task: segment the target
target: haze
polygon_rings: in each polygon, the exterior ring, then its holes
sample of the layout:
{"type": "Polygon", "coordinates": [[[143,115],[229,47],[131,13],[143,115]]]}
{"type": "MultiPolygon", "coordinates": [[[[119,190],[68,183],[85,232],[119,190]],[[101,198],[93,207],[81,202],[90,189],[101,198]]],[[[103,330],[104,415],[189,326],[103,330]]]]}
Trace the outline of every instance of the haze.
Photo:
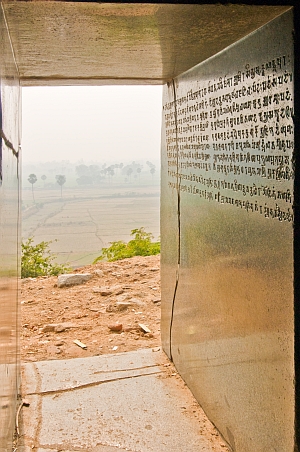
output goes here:
{"type": "Polygon", "coordinates": [[[71,162],[87,161],[116,161],[121,159],[125,161],[136,160],[160,160],[161,109],[162,103],[162,86],[93,86],[73,87],[32,87],[22,88],[22,158],[23,164],[67,160],[71,162]]]}

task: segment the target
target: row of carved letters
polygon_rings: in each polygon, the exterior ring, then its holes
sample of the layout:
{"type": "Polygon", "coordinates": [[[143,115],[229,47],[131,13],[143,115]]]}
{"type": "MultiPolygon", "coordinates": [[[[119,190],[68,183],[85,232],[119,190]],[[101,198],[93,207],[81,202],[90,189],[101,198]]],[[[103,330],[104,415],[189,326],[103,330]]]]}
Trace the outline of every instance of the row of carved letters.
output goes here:
{"type": "MultiPolygon", "coordinates": [[[[202,162],[204,163],[199,163],[198,168],[207,172],[212,172],[220,173],[225,175],[244,176],[267,178],[269,180],[285,180],[289,181],[293,179],[294,175],[294,171],[288,166],[280,166],[276,168],[266,168],[266,166],[256,166],[229,164],[222,164],[210,163],[202,162]]],[[[179,177],[183,179],[189,179],[189,175],[184,173],[180,173],[175,170],[168,170],[169,176],[175,177],[179,177]]]]}
{"type": "Polygon", "coordinates": [[[179,185],[179,187],[177,183],[169,182],[169,188],[174,189],[178,189],[182,192],[186,192],[193,195],[197,195],[198,197],[203,198],[209,201],[214,201],[220,204],[229,204],[238,208],[244,209],[248,212],[258,213],[265,216],[265,218],[274,219],[281,221],[285,221],[292,222],[294,217],[293,218],[293,213],[289,207],[285,211],[277,204],[273,207],[268,206],[266,202],[264,206],[260,204],[256,201],[254,202],[247,200],[243,200],[236,198],[223,195],[219,192],[215,193],[210,191],[199,189],[197,186],[179,185]]]}
{"type": "MultiPolygon", "coordinates": [[[[225,87],[219,89],[226,90],[226,93],[219,97],[217,97],[225,102],[231,102],[236,99],[258,95],[262,93],[270,92],[270,90],[289,84],[293,83],[293,75],[290,71],[272,78],[255,82],[249,85],[244,85],[238,89],[234,88],[232,91],[228,91],[225,87]]],[[[197,110],[209,106],[207,101],[211,98],[207,95],[218,91],[215,84],[210,85],[210,80],[207,87],[193,93],[201,92],[203,93],[202,97],[203,101],[197,101],[192,105],[195,105],[197,110]]],[[[175,106],[180,107],[191,101],[189,95],[185,95],[175,100],[168,102],[163,106],[163,111],[168,111],[173,110],[175,106]]],[[[188,107],[181,108],[184,115],[189,111],[193,111],[193,109],[187,110],[188,107]]],[[[195,95],[191,100],[195,101],[195,95]]],[[[178,107],[179,115],[181,111],[178,107]]]]}
{"type": "Polygon", "coordinates": [[[254,183],[250,185],[242,183],[235,179],[233,181],[229,181],[225,179],[214,179],[210,177],[206,178],[202,175],[191,174],[190,181],[192,182],[196,182],[200,185],[202,185],[210,189],[225,190],[229,190],[235,192],[241,192],[245,196],[250,195],[250,197],[257,196],[264,196],[271,199],[277,200],[284,200],[292,205],[293,199],[290,189],[286,189],[285,191],[276,189],[273,185],[271,189],[271,187],[267,185],[257,185],[254,183]]]}
{"type": "MultiPolygon", "coordinates": [[[[201,119],[199,116],[202,112],[198,111],[205,106],[213,108],[218,107],[222,107],[223,103],[227,104],[231,103],[231,99],[230,94],[222,94],[224,95],[213,98],[209,97],[207,104],[202,104],[197,103],[193,104],[181,109],[171,111],[170,111],[164,115],[167,125],[169,121],[175,120],[176,116],[179,123],[180,123],[181,118],[188,118],[195,120],[203,119],[203,114],[201,119]],[[186,115],[197,112],[197,115],[195,115],[191,118],[186,115]]],[[[235,112],[246,110],[258,109],[259,110],[270,105],[274,104],[278,106],[281,102],[285,103],[292,100],[292,95],[288,87],[287,87],[285,91],[278,92],[270,94],[243,102],[233,102],[231,107],[230,113],[235,112]]]]}

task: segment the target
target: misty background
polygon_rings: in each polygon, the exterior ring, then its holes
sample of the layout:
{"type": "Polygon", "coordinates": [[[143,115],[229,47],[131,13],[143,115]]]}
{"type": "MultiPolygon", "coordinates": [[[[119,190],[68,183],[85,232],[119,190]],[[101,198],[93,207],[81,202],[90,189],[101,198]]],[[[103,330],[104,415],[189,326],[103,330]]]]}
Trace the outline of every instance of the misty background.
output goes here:
{"type": "Polygon", "coordinates": [[[22,88],[22,240],[33,237],[36,243],[43,240],[52,241],[51,250],[58,255],[58,262],[68,262],[74,267],[92,262],[104,246],[115,240],[129,240],[131,229],[143,226],[157,238],[159,237],[160,157],[162,86],[85,86],[81,87],[34,87],[22,88]]]}

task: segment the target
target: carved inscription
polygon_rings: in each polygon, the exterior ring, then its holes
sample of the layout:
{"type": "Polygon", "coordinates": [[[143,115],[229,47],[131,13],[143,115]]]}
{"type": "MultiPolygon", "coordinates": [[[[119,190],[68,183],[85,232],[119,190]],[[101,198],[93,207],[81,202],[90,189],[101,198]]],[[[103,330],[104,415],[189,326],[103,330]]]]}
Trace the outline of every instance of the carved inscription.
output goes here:
{"type": "Polygon", "coordinates": [[[173,99],[164,105],[165,136],[168,165],[168,188],[200,197],[210,202],[216,202],[263,215],[264,217],[289,222],[293,220],[293,208],[292,186],[294,174],[292,157],[294,148],[293,109],[293,76],[289,56],[282,55],[253,67],[248,64],[233,74],[221,76],[214,80],[199,80],[180,82],[178,87],[173,90],[173,99]]]}

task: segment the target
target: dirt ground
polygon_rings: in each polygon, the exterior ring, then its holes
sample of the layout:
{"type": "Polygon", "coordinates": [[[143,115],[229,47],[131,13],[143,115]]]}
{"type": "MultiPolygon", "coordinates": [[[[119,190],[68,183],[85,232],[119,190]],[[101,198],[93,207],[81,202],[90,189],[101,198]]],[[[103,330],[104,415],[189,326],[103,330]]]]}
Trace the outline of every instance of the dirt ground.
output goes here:
{"type": "Polygon", "coordinates": [[[23,278],[21,285],[21,313],[22,317],[21,340],[21,358],[23,362],[53,359],[64,359],[130,351],[141,348],[160,347],[161,343],[160,336],[160,255],[156,256],[139,257],[113,262],[102,262],[75,270],[73,273],[90,273],[93,277],[84,284],[61,288],[57,288],[57,277],[23,278]],[[75,340],[84,344],[86,349],[74,343],[75,340]]]}
{"type": "MultiPolygon", "coordinates": [[[[64,359],[130,351],[142,348],[152,348],[153,352],[161,350],[160,325],[161,310],[160,277],[160,255],[127,259],[111,263],[103,262],[78,269],[75,273],[90,273],[93,277],[84,284],[61,288],[57,287],[58,277],[27,278],[22,280],[21,299],[22,326],[21,339],[21,358],[22,362],[56,359],[64,359]],[[77,340],[84,344],[86,349],[73,342],[77,340]]],[[[185,392],[185,403],[181,408],[187,416],[198,419],[202,436],[208,443],[212,451],[230,451],[192,395],[185,392]]],[[[178,391],[186,391],[185,384],[170,361],[165,355],[165,362],[161,365],[162,373],[158,378],[175,378],[178,391]]],[[[21,435],[19,445],[25,444],[26,437],[21,435]]],[[[18,440],[15,445],[17,450],[18,440]]]]}

